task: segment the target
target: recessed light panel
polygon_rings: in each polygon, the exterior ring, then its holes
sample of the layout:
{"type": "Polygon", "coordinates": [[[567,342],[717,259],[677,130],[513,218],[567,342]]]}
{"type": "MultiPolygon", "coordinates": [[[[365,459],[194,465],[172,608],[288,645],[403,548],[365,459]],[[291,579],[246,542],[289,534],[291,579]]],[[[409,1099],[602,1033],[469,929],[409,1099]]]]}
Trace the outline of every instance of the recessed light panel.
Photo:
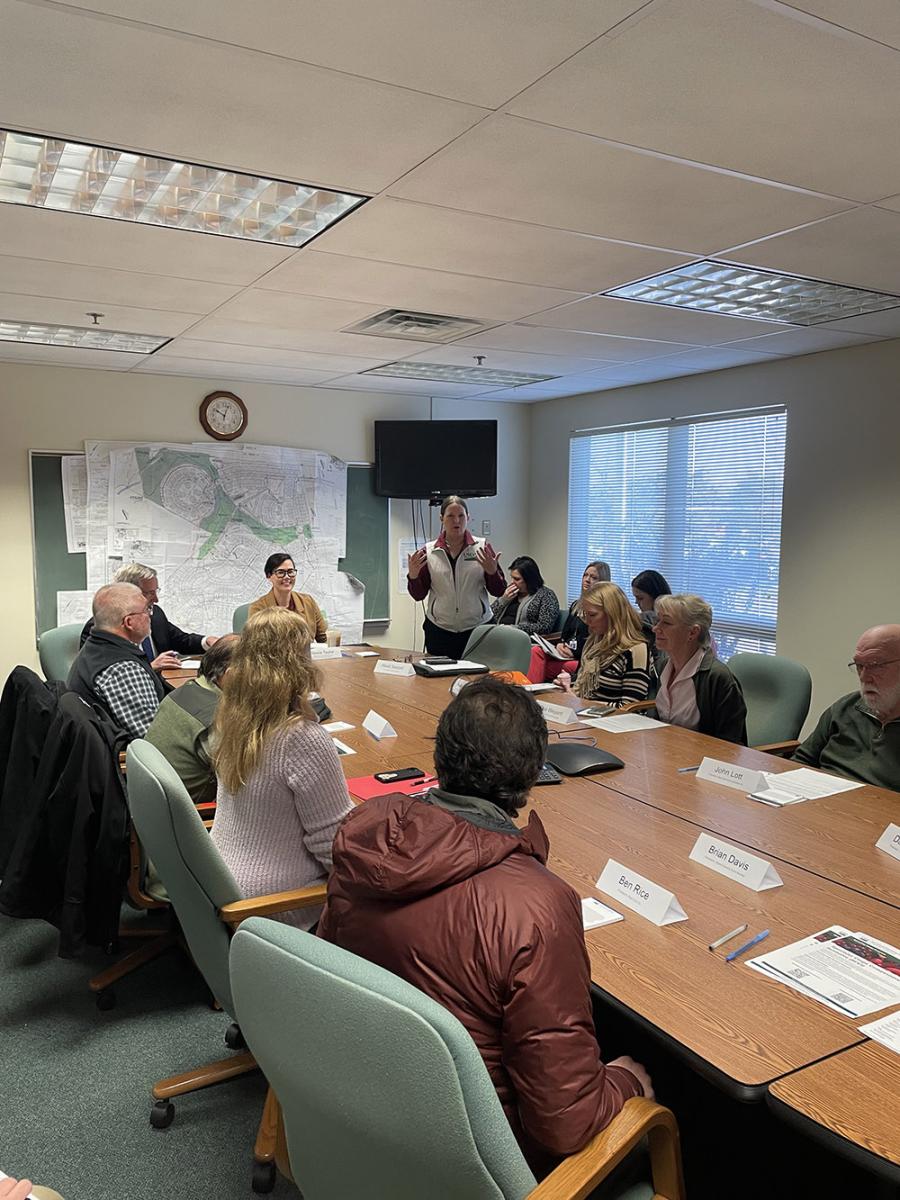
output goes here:
{"type": "Polygon", "coordinates": [[[445,364],[404,361],[398,361],[364,371],[359,374],[484,386],[494,386],[498,388],[512,388],[559,378],[554,376],[500,370],[477,366],[469,367],[445,364]]]}
{"type": "Polygon", "coordinates": [[[366,199],[361,196],[85,144],[0,130],[0,201],[290,246],[301,246],[366,199]]]}
{"type": "Polygon", "coordinates": [[[704,260],[682,266],[668,272],[609,290],[603,295],[662,305],[805,326],[900,307],[900,296],[871,291],[712,260],[704,260]]]}
{"type": "Polygon", "coordinates": [[[485,323],[474,319],[405,310],[388,309],[373,315],[345,328],[341,332],[441,343],[449,342],[464,336],[478,332],[485,328],[485,323]]]}
{"type": "Polygon", "coordinates": [[[141,354],[150,354],[167,344],[171,338],[108,330],[92,327],[84,328],[7,320],[0,319],[0,341],[71,347],[96,350],[119,351],[141,354]]]}

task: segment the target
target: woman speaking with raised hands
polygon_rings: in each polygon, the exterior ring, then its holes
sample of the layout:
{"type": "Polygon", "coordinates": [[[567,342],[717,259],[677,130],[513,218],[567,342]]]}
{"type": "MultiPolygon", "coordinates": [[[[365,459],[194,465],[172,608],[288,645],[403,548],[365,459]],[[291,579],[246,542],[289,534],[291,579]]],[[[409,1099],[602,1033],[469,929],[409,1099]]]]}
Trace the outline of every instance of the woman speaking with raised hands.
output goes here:
{"type": "Polygon", "coordinates": [[[414,600],[426,602],[426,613],[423,625],[426,652],[461,659],[472,629],[492,618],[489,596],[501,597],[506,589],[506,581],[499,566],[499,556],[483,538],[475,538],[467,529],[469,515],[466,501],[455,494],[445,497],[440,507],[441,531],[438,538],[408,556],[407,590],[414,600]]]}

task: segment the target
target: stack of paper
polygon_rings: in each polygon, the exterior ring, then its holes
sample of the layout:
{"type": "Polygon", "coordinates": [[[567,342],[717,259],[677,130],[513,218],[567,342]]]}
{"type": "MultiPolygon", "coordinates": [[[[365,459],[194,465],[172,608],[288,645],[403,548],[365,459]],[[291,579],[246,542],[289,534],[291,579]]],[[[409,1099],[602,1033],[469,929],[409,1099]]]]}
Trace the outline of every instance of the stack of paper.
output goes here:
{"type": "Polygon", "coordinates": [[[667,728],[666,723],[642,715],[638,713],[627,713],[619,715],[612,715],[604,717],[583,719],[582,723],[609,733],[620,733],[667,728]]]}
{"type": "Polygon", "coordinates": [[[748,961],[746,965],[824,1004],[835,1011],[855,1017],[863,1016],[900,1002],[900,949],[860,933],[854,933],[840,926],[833,926],[797,942],[748,961]]]}
{"type": "Polygon", "coordinates": [[[900,1010],[879,1020],[859,1027],[860,1031],[866,1034],[872,1039],[897,1053],[900,1053],[900,1010]]]}
{"type": "Polygon", "coordinates": [[[811,799],[821,798],[861,787],[864,784],[807,768],[800,768],[783,772],[761,772],[765,780],[765,787],[751,792],[750,797],[765,803],[779,807],[811,799]]]}

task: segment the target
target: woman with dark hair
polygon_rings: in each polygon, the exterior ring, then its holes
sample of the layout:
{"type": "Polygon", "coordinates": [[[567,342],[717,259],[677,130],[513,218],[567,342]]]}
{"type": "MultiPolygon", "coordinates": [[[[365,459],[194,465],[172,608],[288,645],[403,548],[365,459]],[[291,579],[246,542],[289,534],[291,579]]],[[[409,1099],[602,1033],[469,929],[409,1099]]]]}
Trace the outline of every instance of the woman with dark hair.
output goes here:
{"type": "Polygon", "coordinates": [[[415,601],[427,601],[424,624],[425,648],[428,653],[461,659],[473,628],[492,619],[488,594],[498,597],[504,594],[506,581],[499,567],[498,556],[483,538],[475,538],[467,529],[469,515],[466,501],[458,495],[448,495],[440,506],[441,534],[408,557],[407,591],[415,601]]]}
{"type": "Polygon", "coordinates": [[[257,613],[275,607],[284,608],[301,616],[309,628],[311,641],[324,642],[326,638],[327,623],[316,601],[308,594],[294,592],[293,587],[297,574],[293,559],[286,552],[278,551],[269,556],[264,567],[265,576],[271,583],[270,591],[252,603],[248,610],[248,619],[257,613]]]}
{"type": "Polygon", "coordinates": [[[654,664],[658,662],[661,652],[657,647],[654,630],[657,622],[656,602],[660,597],[671,595],[671,589],[665,577],[655,570],[643,570],[632,579],[631,586],[635,603],[641,614],[641,624],[649,645],[654,664]]]}
{"type": "Polygon", "coordinates": [[[521,555],[510,564],[511,583],[502,596],[493,602],[492,609],[496,623],[514,625],[527,633],[547,634],[555,629],[559,615],[559,602],[554,592],[546,586],[535,559],[521,555]]]}

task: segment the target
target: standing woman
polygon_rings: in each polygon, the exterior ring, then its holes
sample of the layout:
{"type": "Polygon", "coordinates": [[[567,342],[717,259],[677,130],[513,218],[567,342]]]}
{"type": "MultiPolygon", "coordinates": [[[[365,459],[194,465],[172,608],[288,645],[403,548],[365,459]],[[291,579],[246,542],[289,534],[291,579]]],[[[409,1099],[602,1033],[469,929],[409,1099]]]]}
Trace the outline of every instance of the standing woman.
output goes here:
{"type": "Polygon", "coordinates": [[[408,556],[408,592],[415,601],[427,600],[424,625],[426,652],[461,659],[472,630],[478,625],[490,620],[492,615],[488,595],[502,596],[506,588],[506,582],[493,549],[484,539],[473,537],[467,528],[469,514],[465,500],[454,494],[443,499],[440,510],[442,530],[438,538],[408,556]]]}
{"type": "Polygon", "coordinates": [[[559,615],[559,604],[556,594],[545,585],[537,563],[529,556],[519,556],[510,565],[511,583],[502,596],[493,603],[492,610],[496,623],[514,625],[527,633],[547,634],[555,629],[559,615]]]}
{"type": "Polygon", "coordinates": [[[275,552],[265,562],[264,572],[271,585],[270,591],[249,605],[248,619],[262,611],[277,607],[296,613],[303,618],[309,628],[311,641],[324,642],[326,638],[327,623],[317,603],[309,594],[295,592],[293,588],[297,573],[293,559],[284,552],[275,552]]]}
{"type": "MultiPolygon", "coordinates": [[[[308,699],[320,680],[309,656],[310,637],[306,623],[284,607],[266,609],[249,619],[232,654],[213,724],[213,764],[218,779],[217,808],[210,836],[245,897],[305,887],[324,880],[332,865],[332,845],[338,826],[352,807],[337,751],[329,735],[320,726],[308,699]]],[[[307,929],[317,920],[320,909],[302,908],[280,917],[288,923],[307,929]]]]}
{"type": "Polygon", "coordinates": [[[642,632],[638,616],[619,587],[611,582],[601,582],[582,597],[580,609],[589,634],[584,646],[577,674],[573,681],[567,671],[557,678],[563,687],[585,700],[600,702],[614,708],[647,699],[651,681],[651,669],[649,647],[642,632]]]}

